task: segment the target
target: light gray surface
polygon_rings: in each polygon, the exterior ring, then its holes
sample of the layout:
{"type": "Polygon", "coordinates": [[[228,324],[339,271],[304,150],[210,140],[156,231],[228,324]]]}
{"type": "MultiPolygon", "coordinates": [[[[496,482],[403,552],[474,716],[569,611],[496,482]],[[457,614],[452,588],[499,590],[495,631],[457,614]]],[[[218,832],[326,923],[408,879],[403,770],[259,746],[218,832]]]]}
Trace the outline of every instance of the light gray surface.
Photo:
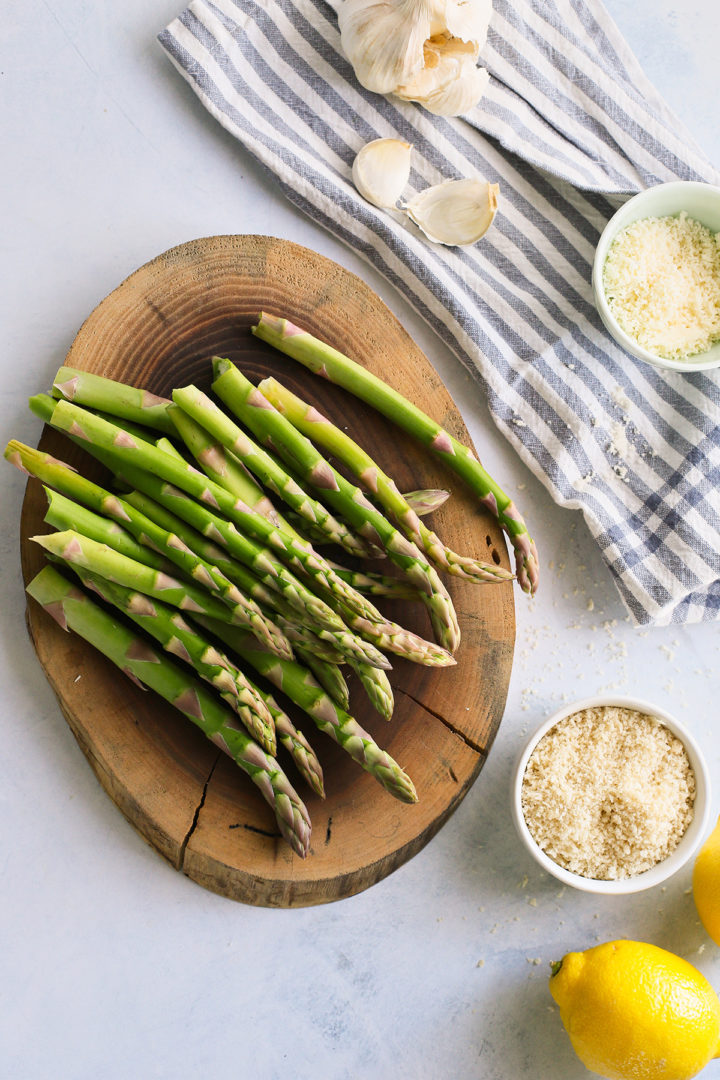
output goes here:
{"type": "MultiPolygon", "coordinates": [[[[543,590],[533,603],[517,595],[518,641],[507,712],[488,763],[458,812],[424,851],[390,878],[355,898],[317,910],[273,911],[241,906],[208,893],[173,871],[139,839],[98,786],[59,712],[25,635],[17,543],[23,478],[5,465],[2,593],[4,733],[2,761],[3,1004],[0,1019],[5,1074],[29,1080],[117,1080],[196,1076],[339,1080],[411,1080],[576,1080],[588,1075],[571,1050],[547,989],[548,962],[571,949],[622,936],[654,942],[688,957],[720,988],[720,954],[698,924],[689,888],[690,868],[651,893],[604,901],[562,889],[530,863],[513,832],[507,803],[511,768],[525,736],[558,704],[610,688],[655,700],[691,726],[717,776],[720,740],[715,718],[720,627],[639,631],[631,627],[581,518],[556,508],[491,425],[470,377],[388,286],[349,251],[298,215],[199,104],[162,55],[153,36],[181,7],[172,0],[129,0],[121,6],[29,0],[4,17],[2,74],[4,159],[1,436],[35,441],[39,426],[24,407],[28,395],[46,387],[83,319],[130,271],[169,246],[205,234],[261,231],[307,244],[362,275],[397,314],[446,379],[490,471],[516,495],[535,533],[544,564],[543,590]]],[[[712,159],[720,163],[720,137],[714,113],[718,11],[715,0],[697,0],[681,9],[664,0],[611,0],[610,8],[651,77],[712,159]]],[[[720,1078],[720,1062],[702,1075],[720,1078]]]]}

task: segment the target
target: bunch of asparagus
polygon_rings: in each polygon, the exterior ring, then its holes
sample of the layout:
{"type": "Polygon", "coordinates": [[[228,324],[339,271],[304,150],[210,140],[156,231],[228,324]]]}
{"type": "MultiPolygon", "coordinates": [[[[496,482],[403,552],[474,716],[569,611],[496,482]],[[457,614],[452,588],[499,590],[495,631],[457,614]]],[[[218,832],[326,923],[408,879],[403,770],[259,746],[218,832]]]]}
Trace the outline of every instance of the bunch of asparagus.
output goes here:
{"type": "MultiPolygon", "coordinates": [[[[451,666],[461,637],[456,614],[439,570],[478,582],[504,581],[513,576],[498,566],[452,552],[422,520],[448,496],[434,489],[401,494],[393,480],[344,432],[271,378],[256,387],[229,360],[214,358],[212,388],[222,407],[193,385],[173,390],[172,400],[66,366],[58,371],[51,394],[30,398],[32,411],[103,464],[114,478],[108,490],[53,456],[11,440],[4,453],[8,461],[41,480],[49,502],[45,521],[57,531],[34,537],[52,561],[28,585],[28,593],[62,625],[94,645],[132,679],[156,691],[188,717],[250,776],[274,811],[280,833],[301,858],[309,852],[311,828],[308,811],[276,758],[279,745],[317,796],[324,795],[322,768],[313,747],[269,689],[277,689],[400,801],[418,801],[412,780],[351,715],[344,665],[354,672],[376,710],[389,720],[393,710],[389,653],[429,666],[451,666]],[[427,608],[436,641],[428,641],[389,619],[374,605],[376,596],[418,600],[427,608]],[[402,576],[348,568],[339,560],[343,552],[357,558],[389,557],[402,576]],[[331,453],[357,484],[332,467],[322,450],[331,453]],[[331,558],[318,550],[326,545],[337,549],[331,558]]],[[[424,415],[385,386],[380,396],[364,370],[286,321],[263,315],[253,331],[323,374],[351,388],[427,441],[430,422],[409,423],[424,415]]],[[[509,532],[519,556],[518,577],[532,590],[537,581],[534,549],[517,511],[467,451],[438,429],[429,443],[465,475],[509,532]]]]}

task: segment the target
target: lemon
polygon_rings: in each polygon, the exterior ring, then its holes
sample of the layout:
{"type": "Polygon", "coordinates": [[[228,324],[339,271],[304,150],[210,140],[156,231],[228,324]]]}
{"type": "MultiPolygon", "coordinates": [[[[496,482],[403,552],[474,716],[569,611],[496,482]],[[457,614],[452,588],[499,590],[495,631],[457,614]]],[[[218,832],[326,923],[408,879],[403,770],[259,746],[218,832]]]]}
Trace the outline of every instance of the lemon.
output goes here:
{"type": "Polygon", "coordinates": [[[720,817],[717,824],[697,856],[693,873],[693,894],[698,913],[707,932],[716,944],[720,945],[720,817]]]}
{"type": "Polygon", "coordinates": [[[568,953],[559,964],[554,965],[549,988],[560,1009],[561,1017],[576,1052],[588,1069],[610,1080],[691,1080],[720,1050],[720,1000],[702,974],[685,960],[654,945],[620,939],[584,951],[568,953]]]}

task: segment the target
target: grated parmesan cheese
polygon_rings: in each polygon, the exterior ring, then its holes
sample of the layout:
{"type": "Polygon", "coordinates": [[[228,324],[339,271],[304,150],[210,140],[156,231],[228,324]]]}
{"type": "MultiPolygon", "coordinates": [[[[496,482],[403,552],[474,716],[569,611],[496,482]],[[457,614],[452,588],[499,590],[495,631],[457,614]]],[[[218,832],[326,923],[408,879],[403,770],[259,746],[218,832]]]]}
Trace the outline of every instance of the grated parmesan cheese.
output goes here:
{"type": "Polygon", "coordinates": [[[623,330],[647,350],[662,358],[682,360],[707,350],[720,339],[720,236],[683,212],[677,217],[648,218],[636,221],[618,234],[610,248],[603,270],[603,283],[610,310],[623,330]]]}
{"type": "Polygon", "coordinates": [[[617,705],[582,710],[558,723],[540,740],[529,759],[522,785],[522,810],[532,836],[547,855],[565,869],[585,877],[606,880],[631,877],[651,868],[673,852],[692,820],[695,796],[695,777],[683,744],[655,718],[617,705]]]}

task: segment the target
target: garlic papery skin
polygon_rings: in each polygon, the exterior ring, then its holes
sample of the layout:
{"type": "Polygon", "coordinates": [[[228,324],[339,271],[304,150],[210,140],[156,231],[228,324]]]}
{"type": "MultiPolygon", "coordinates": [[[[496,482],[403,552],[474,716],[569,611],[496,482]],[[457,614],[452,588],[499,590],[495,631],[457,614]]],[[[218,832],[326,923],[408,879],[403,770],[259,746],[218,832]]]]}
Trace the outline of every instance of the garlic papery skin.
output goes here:
{"type": "Polygon", "coordinates": [[[412,146],[408,143],[394,138],[382,138],[371,141],[361,148],[354,161],[352,169],[352,177],[356,188],[367,201],[380,208],[393,208],[400,198],[409,180],[412,146]]]}
{"type": "Polygon", "coordinates": [[[425,189],[402,208],[432,242],[450,246],[463,246],[475,243],[486,233],[493,221],[497,211],[499,186],[478,179],[449,180],[425,189]]]}
{"type": "Polygon", "coordinates": [[[444,116],[457,116],[465,114],[475,107],[482,97],[489,81],[489,75],[487,71],[476,66],[477,53],[472,42],[464,42],[444,35],[427,40],[424,47],[425,66],[410,80],[395,90],[395,95],[401,99],[417,102],[433,114],[444,116]]]}
{"type": "Polygon", "coordinates": [[[392,93],[396,87],[410,79],[423,65],[423,44],[431,35],[431,3],[426,0],[343,0],[338,13],[342,48],[353,67],[358,80],[366,89],[383,94],[392,93]]]}
{"type": "Polygon", "coordinates": [[[460,115],[474,107],[480,99],[489,79],[486,73],[479,74],[476,64],[481,47],[485,43],[492,9],[490,0],[343,0],[338,15],[343,50],[352,64],[359,82],[367,89],[417,102],[440,116],[460,115]]]}
{"type": "Polygon", "coordinates": [[[444,25],[449,35],[466,42],[474,42],[478,53],[485,44],[492,12],[492,0],[447,0],[444,6],[444,25]]]}

